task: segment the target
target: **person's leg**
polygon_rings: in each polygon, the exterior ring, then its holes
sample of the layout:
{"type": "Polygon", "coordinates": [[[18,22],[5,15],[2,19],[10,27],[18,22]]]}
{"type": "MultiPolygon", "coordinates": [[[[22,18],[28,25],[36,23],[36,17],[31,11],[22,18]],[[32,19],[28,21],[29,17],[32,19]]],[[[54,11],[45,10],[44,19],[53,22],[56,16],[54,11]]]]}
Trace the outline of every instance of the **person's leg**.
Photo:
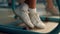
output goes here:
{"type": "Polygon", "coordinates": [[[31,28],[34,28],[34,25],[32,23],[28,14],[29,14],[28,10],[28,6],[23,2],[26,0],[18,0],[19,3],[21,3],[20,8],[19,6],[16,10],[15,8],[15,13],[18,17],[22,19],[25,24],[31,28]]]}
{"type": "Polygon", "coordinates": [[[54,15],[58,15],[59,13],[59,11],[55,8],[53,4],[53,0],[46,0],[47,4],[46,6],[47,10],[48,11],[49,11],[54,15]]]}
{"type": "Polygon", "coordinates": [[[45,28],[45,25],[41,20],[37,12],[36,11],[36,0],[29,0],[29,12],[30,18],[32,22],[36,27],[41,28],[45,28]]]}

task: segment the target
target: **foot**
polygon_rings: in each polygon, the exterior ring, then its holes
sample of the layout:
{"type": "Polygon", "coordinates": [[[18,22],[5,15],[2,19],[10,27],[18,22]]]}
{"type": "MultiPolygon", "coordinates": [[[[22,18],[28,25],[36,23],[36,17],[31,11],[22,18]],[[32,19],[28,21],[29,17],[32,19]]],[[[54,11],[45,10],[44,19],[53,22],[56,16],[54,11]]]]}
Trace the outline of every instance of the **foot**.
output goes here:
{"type": "Polygon", "coordinates": [[[59,16],[57,15],[59,15],[59,11],[54,7],[52,8],[48,8],[47,6],[46,10],[52,14],[53,15],[59,16]]]}
{"type": "Polygon", "coordinates": [[[35,26],[39,28],[45,28],[45,25],[41,20],[38,13],[33,9],[30,9],[30,11],[29,15],[31,20],[34,25],[35,26]]]}

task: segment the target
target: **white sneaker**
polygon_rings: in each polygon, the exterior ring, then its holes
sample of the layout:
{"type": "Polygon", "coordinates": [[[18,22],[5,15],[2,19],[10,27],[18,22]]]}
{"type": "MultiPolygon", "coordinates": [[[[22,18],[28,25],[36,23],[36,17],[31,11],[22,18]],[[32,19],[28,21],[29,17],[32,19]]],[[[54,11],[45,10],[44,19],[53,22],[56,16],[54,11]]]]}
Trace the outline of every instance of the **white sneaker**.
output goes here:
{"type": "Polygon", "coordinates": [[[33,25],[27,12],[23,11],[19,10],[21,11],[15,11],[18,16],[23,20],[25,24],[29,26],[30,28],[34,28],[34,25],[33,25]]]}
{"type": "Polygon", "coordinates": [[[27,25],[32,28],[34,28],[34,26],[31,21],[29,15],[27,13],[23,13],[21,16],[21,17],[26,24],[27,25]]]}
{"type": "Polygon", "coordinates": [[[36,11],[36,9],[30,9],[29,12],[30,18],[32,22],[36,27],[41,28],[45,28],[45,25],[41,20],[39,16],[36,11]]]}

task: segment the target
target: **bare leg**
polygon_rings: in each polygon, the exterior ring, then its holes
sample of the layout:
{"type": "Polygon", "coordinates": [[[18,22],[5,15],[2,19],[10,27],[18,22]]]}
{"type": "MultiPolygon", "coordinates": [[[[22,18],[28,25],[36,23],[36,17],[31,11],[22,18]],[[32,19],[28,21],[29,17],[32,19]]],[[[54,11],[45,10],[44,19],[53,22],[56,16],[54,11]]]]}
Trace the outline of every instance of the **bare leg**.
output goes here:
{"type": "Polygon", "coordinates": [[[48,11],[49,11],[54,15],[58,15],[59,14],[58,10],[54,7],[53,2],[52,0],[46,0],[47,2],[47,7],[46,7],[48,11]]]}

